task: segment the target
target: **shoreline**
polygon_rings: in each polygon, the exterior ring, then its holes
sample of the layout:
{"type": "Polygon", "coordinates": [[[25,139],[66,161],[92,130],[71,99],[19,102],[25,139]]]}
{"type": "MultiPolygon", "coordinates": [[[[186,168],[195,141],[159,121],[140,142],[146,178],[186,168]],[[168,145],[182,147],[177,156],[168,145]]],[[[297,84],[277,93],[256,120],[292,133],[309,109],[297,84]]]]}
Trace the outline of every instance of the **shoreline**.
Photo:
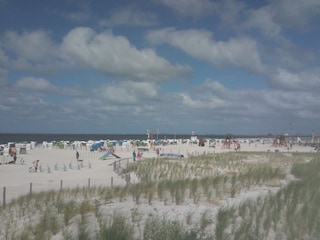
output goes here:
{"type": "MultiPolygon", "coordinates": [[[[0,133],[0,144],[6,144],[9,142],[13,142],[20,143],[33,141],[39,143],[45,141],[49,142],[58,141],[90,141],[88,140],[98,141],[102,139],[105,140],[138,140],[142,141],[144,140],[148,140],[148,134],[67,134],[37,133],[36,134],[30,133],[0,133]]],[[[156,141],[166,139],[190,139],[193,134],[182,134],[163,133],[159,134],[153,134],[151,139],[156,141]]],[[[236,139],[268,139],[273,138],[277,135],[254,135],[236,134],[231,136],[236,139]]],[[[205,139],[224,139],[226,135],[222,134],[198,134],[194,135],[205,139]]],[[[295,139],[300,138],[306,142],[312,142],[312,136],[306,135],[291,135],[286,138],[295,139]]]]}

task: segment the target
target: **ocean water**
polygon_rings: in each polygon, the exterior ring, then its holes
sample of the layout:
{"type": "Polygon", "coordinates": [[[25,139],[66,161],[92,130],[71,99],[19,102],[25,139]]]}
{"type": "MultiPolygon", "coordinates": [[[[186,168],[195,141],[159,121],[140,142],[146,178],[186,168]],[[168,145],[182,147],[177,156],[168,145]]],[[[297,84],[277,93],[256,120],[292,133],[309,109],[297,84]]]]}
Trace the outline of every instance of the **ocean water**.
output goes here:
{"type": "MultiPolygon", "coordinates": [[[[26,134],[25,133],[21,134],[16,133],[14,134],[4,133],[0,133],[0,144],[5,144],[9,142],[13,142],[17,143],[34,141],[37,142],[41,142],[45,141],[49,142],[54,141],[86,141],[91,140],[95,141],[104,140],[126,140],[130,139],[135,140],[147,140],[148,138],[147,134],[30,134],[32,133],[26,134]]],[[[152,139],[190,139],[191,134],[157,134],[159,135],[154,134],[152,139]]],[[[221,139],[225,137],[224,135],[198,135],[198,137],[208,138],[212,138],[221,139]]],[[[263,136],[233,136],[236,137],[241,137],[245,138],[254,137],[265,137],[263,136]]]]}
{"type": "Polygon", "coordinates": [[[82,141],[95,140],[93,141],[100,140],[104,140],[108,139],[112,140],[135,139],[144,140],[142,139],[147,139],[147,135],[137,134],[128,135],[122,134],[10,134],[4,133],[6,134],[0,134],[0,144],[4,144],[8,142],[28,142],[32,141],[39,142],[48,141],[46,142],[57,141],[82,141]]]}
{"type": "MultiPolygon", "coordinates": [[[[0,144],[5,144],[9,142],[28,142],[33,141],[38,142],[49,141],[47,142],[56,141],[86,141],[91,140],[95,141],[104,140],[123,140],[128,139],[141,140],[145,140],[149,137],[145,134],[9,134],[0,134],[0,144]]],[[[178,138],[176,139],[185,138],[190,138],[190,135],[159,134],[153,136],[153,139],[169,139],[178,138]]]]}

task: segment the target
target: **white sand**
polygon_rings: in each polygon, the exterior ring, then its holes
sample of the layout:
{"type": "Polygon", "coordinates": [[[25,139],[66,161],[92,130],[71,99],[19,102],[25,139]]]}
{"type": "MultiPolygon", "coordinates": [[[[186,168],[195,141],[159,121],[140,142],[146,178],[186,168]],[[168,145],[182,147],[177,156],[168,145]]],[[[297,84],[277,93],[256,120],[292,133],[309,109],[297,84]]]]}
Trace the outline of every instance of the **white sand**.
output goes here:
{"type": "MultiPolygon", "coordinates": [[[[114,185],[126,185],[125,179],[113,172],[113,162],[117,160],[115,157],[110,157],[106,160],[98,159],[106,152],[91,152],[85,149],[52,149],[37,148],[27,151],[27,154],[18,154],[17,164],[0,165],[0,173],[1,185],[0,200],[2,205],[4,188],[6,186],[6,203],[21,195],[29,194],[30,190],[30,183],[32,183],[32,192],[36,192],[53,189],[60,190],[62,180],[62,188],[77,187],[87,187],[90,178],[90,186],[96,185],[111,186],[111,178],[114,185]],[[41,173],[29,172],[29,168],[33,165],[31,163],[39,158],[42,169],[41,173]],[[79,159],[83,160],[83,166],[78,170],[76,158],[76,150],[81,154],[79,159]],[[20,165],[20,159],[24,157],[25,165],[20,165]],[[48,174],[48,167],[52,170],[48,174]],[[72,164],[72,169],[68,166],[72,164]],[[54,168],[58,165],[58,169],[54,168]]],[[[209,214],[210,223],[206,228],[206,233],[211,234],[215,232],[216,216],[220,207],[228,207],[238,205],[242,202],[248,199],[253,199],[277,191],[280,186],[269,187],[264,185],[260,186],[255,186],[240,192],[235,198],[224,197],[213,203],[209,203],[200,198],[198,203],[194,203],[192,198],[186,199],[183,204],[178,205],[168,200],[162,201],[154,199],[150,205],[147,198],[141,198],[138,205],[131,196],[127,196],[121,201],[114,201],[106,202],[102,199],[98,209],[101,222],[106,220],[116,212],[124,213],[128,218],[132,218],[133,223],[137,223],[135,233],[138,240],[141,233],[141,227],[148,216],[152,216],[165,217],[166,219],[177,220],[182,223],[188,228],[196,228],[200,229],[200,223],[204,213],[209,214]]],[[[155,148],[161,148],[160,153],[182,154],[186,157],[211,153],[234,152],[233,145],[231,149],[223,149],[221,143],[217,143],[215,147],[192,145],[182,144],[180,143],[176,145],[158,146],[155,148]]],[[[243,143],[241,146],[241,151],[300,152],[313,152],[314,148],[301,146],[294,146],[291,150],[284,147],[274,147],[270,144],[252,143],[254,144],[243,143]]],[[[18,214],[15,218],[14,228],[6,229],[6,224],[8,216],[16,213],[9,211],[5,217],[1,219],[0,235],[8,231],[8,233],[13,231],[18,234],[23,231],[25,224],[29,224],[30,220],[27,215],[21,218],[18,214]]],[[[115,147],[115,154],[125,159],[121,162],[133,161],[132,156],[134,148],[130,147],[115,147]]],[[[78,222],[74,218],[63,230],[77,239],[78,222]]],[[[98,223],[93,215],[89,215],[93,219],[87,222],[86,228],[93,237],[99,227],[98,223]]],[[[155,149],[143,153],[143,158],[152,158],[157,157],[155,149]]],[[[65,234],[61,231],[50,238],[54,240],[61,240],[65,238],[65,234]]],[[[250,159],[247,161],[265,162],[265,159],[257,158],[250,159]]],[[[286,178],[280,185],[287,184],[290,179],[286,178]]],[[[137,181],[132,175],[132,183],[137,181]]],[[[35,219],[40,216],[35,213],[35,219]]],[[[267,239],[274,239],[273,235],[267,239]]]]}
{"type": "MultiPolygon", "coordinates": [[[[62,188],[66,188],[79,186],[81,187],[88,186],[90,178],[90,186],[97,185],[111,186],[111,179],[113,178],[113,185],[122,185],[126,184],[124,179],[114,173],[112,163],[117,159],[114,157],[110,157],[106,160],[98,160],[106,152],[91,152],[85,149],[47,149],[38,147],[27,151],[27,154],[18,154],[16,164],[0,165],[0,202],[3,203],[4,188],[7,190],[5,195],[6,203],[19,196],[29,194],[31,182],[32,184],[32,192],[36,192],[53,189],[60,190],[62,180],[62,188]],[[40,164],[43,172],[37,173],[30,173],[29,168],[34,160],[40,160],[40,164]],[[80,152],[80,157],[83,161],[83,166],[78,170],[76,158],[76,151],[80,152]],[[24,158],[24,165],[20,164],[20,158],[24,158]],[[47,172],[50,167],[51,173],[47,172]],[[72,169],[69,168],[71,163],[72,169]],[[58,165],[58,169],[54,168],[58,165]]],[[[207,144],[203,147],[179,143],[178,145],[156,146],[160,149],[160,153],[167,153],[182,154],[187,158],[190,154],[195,156],[207,153],[233,152],[233,149],[222,149],[222,143],[217,143],[214,149],[207,144]]],[[[241,145],[241,151],[271,151],[273,152],[277,149],[283,152],[310,152],[314,149],[310,147],[294,146],[291,150],[284,147],[275,148],[268,144],[255,143],[251,144],[245,143],[241,145]]],[[[117,146],[114,152],[122,158],[128,158],[128,160],[123,160],[133,162],[132,157],[133,147],[122,147],[117,146]]],[[[147,158],[157,157],[156,153],[153,149],[148,152],[144,152],[142,157],[147,158]]],[[[137,180],[132,179],[133,183],[137,180]]]]}

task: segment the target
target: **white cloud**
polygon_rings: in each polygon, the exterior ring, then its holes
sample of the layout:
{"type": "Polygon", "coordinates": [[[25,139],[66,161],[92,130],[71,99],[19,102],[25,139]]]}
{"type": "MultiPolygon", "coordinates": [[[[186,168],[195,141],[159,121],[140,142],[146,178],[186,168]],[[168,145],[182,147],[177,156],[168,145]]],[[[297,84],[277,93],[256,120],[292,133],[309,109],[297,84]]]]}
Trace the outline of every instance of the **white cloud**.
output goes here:
{"type": "MultiPolygon", "coordinates": [[[[246,130],[255,132],[264,129],[263,131],[273,131],[273,129],[280,129],[294,119],[298,122],[300,118],[316,122],[319,117],[318,105],[320,98],[316,93],[270,89],[266,90],[244,89],[230,90],[220,82],[207,79],[201,84],[189,89],[168,93],[162,92],[158,85],[153,83],[124,81],[77,89],[78,94],[72,94],[67,99],[57,102],[51,99],[58,96],[51,95],[51,98],[41,98],[41,94],[33,93],[46,93],[55,91],[56,87],[44,79],[29,78],[22,79],[8,91],[3,92],[0,96],[0,108],[3,113],[30,121],[35,121],[40,110],[45,120],[52,118],[73,129],[72,121],[80,122],[89,128],[93,118],[96,125],[106,129],[106,125],[113,127],[112,123],[116,121],[117,132],[132,123],[134,129],[142,129],[156,127],[167,127],[173,130],[182,127],[191,127],[195,129],[202,128],[207,131],[212,128],[223,132],[227,130],[233,132],[246,130]],[[266,125],[262,129],[259,124],[266,125]],[[268,128],[267,122],[271,123],[268,128]]],[[[59,89],[58,94],[67,94],[67,89],[59,89]]]]}
{"type": "Polygon", "coordinates": [[[275,90],[270,91],[265,91],[263,95],[265,108],[271,109],[276,117],[280,118],[287,119],[288,122],[295,121],[301,122],[301,124],[306,124],[303,119],[310,119],[317,120],[320,116],[319,109],[319,105],[320,97],[318,93],[313,93],[305,91],[295,91],[275,90]]]}
{"type": "Polygon", "coordinates": [[[191,70],[188,66],[178,65],[174,65],[158,55],[153,49],[138,49],[130,43],[126,37],[122,36],[116,36],[109,32],[97,33],[90,28],[75,28],[68,33],[64,38],[60,46],[51,40],[48,33],[43,31],[26,32],[20,35],[16,32],[10,31],[6,32],[2,42],[3,49],[7,51],[0,51],[0,64],[9,66],[16,69],[23,70],[28,70],[38,72],[49,72],[61,68],[90,68],[115,76],[128,80],[160,82],[174,78],[178,78],[189,74],[191,70]]]}
{"type": "Polygon", "coordinates": [[[179,94],[182,99],[182,104],[189,108],[200,109],[209,109],[207,110],[220,109],[229,106],[227,95],[229,92],[222,84],[216,81],[212,81],[211,79],[206,79],[202,84],[198,86],[193,88],[191,92],[183,92],[179,94]]]}
{"type": "Polygon", "coordinates": [[[198,30],[194,29],[188,30],[183,30],[179,31],[173,28],[165,28],[160,30],[150,31],[147,38],[152,44],[160,44],[165,43],[173,46],[179,48],[191,56],[199,59],[207,61],[216,66],[222,67],[231,65],[249,70],[255,72],[259,72],[264,71],[264,67],[261,62],[260,56],[255,42],[251,39],[243,37],[230,39],[229,41],[215,41],[212,36],[211,32],[204,30],[198,30]]]}
{"type": "Polygon", "coordinates": [[[126,88],[129,89],[135,93],[142,99],[153,99],[157,97],[158,95],[158,91],[157,93],[158,87],[157,85],[153,83],[139,82],[123,82],[121,85],[126,88]]]}
{"type": "Polygon", "coordinates": [[[283,37],[281,35],[282,29],[280,25],[274,21],[274,16],[275,12],[273,10],[270,6],[266,6],[258,9],[248,11],[248,18],[244,23],[243,22],[241,27],[245,29],[257,29],[266,37],[276,40],[279,40],[283,37]]]}
{"type": "Polygon", "coordinates": [[[41,31],[25,32],[20,35],[16,32],[12,31],[7,31],[4,35],[3,45],[17,56],[33,61],[43,61],[55,55],[55,52],[57,48],[53,41],[52,42],[47,32],[41,31]]]}
{"type": "Polygon", "coordinates": [[[112,103],[133,104],[131,103],[136,104],[138,99],[137,100],[137,96],[132,94],[129,91],[128,93],[128,89],[116,87],[117,86],[105,86],[104,88],[98,89],[100,90],[102,95],[107,101],[108,102],[112,103]]]}
{"type": "Polygon", "coordinates": [[[270,6],[271,6],[274,12],[274,17],[275,21],[284,26],[289,26],[294,28],[299,27],[305,26],[316,16],[320,15],[320,2],[317,0],[297,0],[293,1],[289,0],[279,0],[277,1],[272,1],[270,6]]]}
{"type": "Polygon", "coordinates": [[[9,61],[7,56],[6,56],[4,52],[0,47],[0,67],[2,66],[4,67],[8,65],[8,61],[9,61]]]}
{"type": "Polygon", "coordinates": [[[166,59],[159,57],[152,49],[145,49],[139,50],[132,45],[124,36],[115,36],[110,32],[97,33],[89,28],[76,28],[69,32],[63,41],[61,48],[68,60],[84,66],[88,66],[94,69],[110,74],[133,80],[146,81],[163,81],[168,79],[182,76],[186,74],[191,70],[188,67],[179,65],[171,65],[166,59]]]}
{"type": "Polygon", "coordinates": [[[191,99],[193,98],[189,95],[185,93],[180,93],[180,95],[182,99],[182,104],[186,105],[188,108],[199,109],[204,109],[208,110],[217,109],[224,107],[228,107],[227,106],[226,102],[222,99],[216,96],[212,96],[202,97],[199,99],[191,99]]]}
{"type": "Polygon", "coordinates": [[[220,96],[228,93],[228,91],[221,83],[217,81],[213,81],[210,79],[206,79],[203,84],[202,84],[205,89],[207,89],[213,93],[220,96]]]}
{"type": "Polygon", "coordinates": [[[46,79],[29,77],[25,77],[17,81],[18,82],[14,85],[19,88],[24,89],[41,92],[54,92],[58,90],[58,88],[52,84],[47,80],[46,79]]]}
{"type": "Polygon", "coordinates": [[[7,67],[18,70],[26,70],[36,72],[50,72],[57,68],[61,63],[59,56],[58,45],[51,40],[49,32],[38,30],[38,31],[28,32],[24,32],[20,34],[14,31],[6,31],[2,38],[2,43],[3,50],[0,54],[0,65],[3,61],[7,67]]]}
{"type": "Polygon", "coordinates": [[[8,73],[6,69],[1,69],[0,67],[0,86],[2,86],[6,84],[7,82],[7,74],[8,76],[7,72],[8,73]]]}
{"type": "Polygon", "coordinates": [[[98,87],[100,88],[95,91],[102,97],[111,103],[116,103],[132,105],[141,102],[156,98],[158,96],[157,89],[158,88],[155,84],[151,83],[141,82],[136,82],[126,81],[119,84],[110,84],[98,87]]]}
{"type": "Polygon", "coordinates": [[[257,9],[247,9],[246,14],[249,17],[239,26],[246,29],[258,29],[266,37],[271,38],[275,40],[286,40],[284,36],[283,29],[288,28],[299,28],[304,27],[303,32],[308,28],[307,24],[311,22],[312,19],[320,14],[320,2],[317,0],[298,0],[294,1],[288,0],[278,0],[276,1],[271,1],[269,5],[265,5],[257,9]]]}
{"type": "Polygon", "coordinates": [[[320,13],[318,0],[275,0],[252,3],[248,1],[230,0],[221,1],[207,0],[153,0],[140,6],[143,1],[132,3],[128,6],[113,4],[103,11],[94,11],[100,4],[87,1],[87,6],[73,9],[69,15],[65,14],[70,8],[57,8],[50,12],[60,16],[58,24],[50,25],[55,18],[48,17],[34,26],[26,25],[23,32],[16,31],[15,26],[25,23],[18,22],[6,28],[14,30],[2,32],[0,38],[0,116],[3,130],[8,131],[6,123],[18,119],[14,126],[24,131],[55,131],[120,132],[124,131],[139,132],[158,127],[163,131],[197,132],[201,128],[203,132],[266,133],[285,129],[289,123],[295,121],[306,134],[310,128],[316,128],[320,118],[319,105],[320,77],[316,24],[320,13]],[[147,38],[154,48],[146,48],[144,40],[135,45],[147,27],[158,25],[167,26],[168,22],[178,28],[165,28],[148,32],[147,38]],[[70,21],[61,28],[66,16],[76,21],[92,20],[87,22],[92,28],[81,27],[68,29],[70,21]],[[114,32],[93,30],[106,26],[114,28],[114,32]],[[183,79],[192,70],[183,63],[194,64],[193,75],[183,79]],[[50,31],[29,31],[41,27],[50,31]],[[177,49],[186,53],[175,55],[177,49]],[[179,78],[176,82],[163,82],[179,78]],[[55,84],[52,79],[60,79],[55,84]]]}
{"type": "Polygon", "coordinates": [[[246,11],[247,11],[245,3],[241,1],[233,0],[225,0],[223,1],[217,1],[217,5],[215,14],[217,14],[221,20],[221,24],[224,28],[229,29],[233,29],[237,31],[239,29],[239,25],[243,20],[243,15],[246,15],[246,11]]]}
{"type": "Polygon", "coordinates": [[[320,96],[316,93],[279,90],[275,89],[269,90],[241,89],[233,90],[225,88],[222,84],[208,79],[202,84],[186,92],[180,93],[181,100],[180,104],[184,111],[191,113],[195,111],[198,118],[205,117],[209,119],[222,119],[234,122],[241,122],[242,124],[247,121],[253,121],[262,122],[262,119],[273,119],[273,121],[288,122],[302,117],[316,120],[319,115],[318,105],[320,100],[320,96]]]}
{"type": "Polygon", "coordinates": [[[270,81],[271,85],[276,87],[288,90],[313,91],[319,91],[320,89],[320,69],[316,69],[303,71],[296,73],[291,72],[285,69],[279,68],[270,81]]]}

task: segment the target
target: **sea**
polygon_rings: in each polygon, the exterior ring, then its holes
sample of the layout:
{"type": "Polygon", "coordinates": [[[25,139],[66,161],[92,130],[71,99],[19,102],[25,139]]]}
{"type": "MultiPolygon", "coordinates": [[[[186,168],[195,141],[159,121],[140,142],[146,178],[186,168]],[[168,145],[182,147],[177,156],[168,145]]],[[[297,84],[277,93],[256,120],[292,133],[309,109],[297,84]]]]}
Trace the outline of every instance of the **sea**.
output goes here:
{"type": "MultiPolygon", "coordinates": [[[[49,134],[16,133],[0,133],[0,144],[6,144],[9,142],[19,143],[28,142],[34,141],[39,143],[45,141],[49,142],[58,141],[87,141],[91,140],[95,141],[104,140],[148,140],[148,134],[54,134],[51,133],[49,134]]],[[[190,139],[192,134],[158,134],[152,136],[152,139],[158,140],[159,139],[190,139]]],[[[198,137],[217,139],[221,139],[225,137],[225,135],[217,135],[211,134],[213,135],[198,135],[198,137]]],[[[236,137],[240,137],[247,138],[252,137],[257,138],[265,136],[233,136],[236,137]]]]}

